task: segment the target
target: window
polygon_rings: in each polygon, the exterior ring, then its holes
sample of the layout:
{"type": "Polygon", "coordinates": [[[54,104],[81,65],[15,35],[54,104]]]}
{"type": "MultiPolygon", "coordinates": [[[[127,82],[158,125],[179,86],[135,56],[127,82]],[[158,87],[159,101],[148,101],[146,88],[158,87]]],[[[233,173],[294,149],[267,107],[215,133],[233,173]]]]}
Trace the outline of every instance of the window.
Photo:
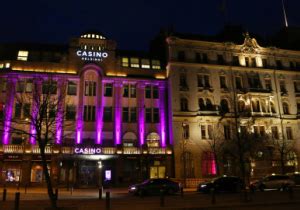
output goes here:
{"type": "Polygon", "coordinates": [[[272,113],[276,113],[276,111],[275,106],[273,102],[270,102],[271,111],[272,113]]]}
{"type": "Polygon", "coordinates": [[[202,125],[200,126],[201,130],[201,139],[206,139],[206,126],[204,125],[202,125]]]}
{"type": "Polygon", "coordinates": [[[50,80],[52,81],[47,81],[43,82],[42,87],[42,93],[45,94],[56,94],[57,92],[57,82],[55,81],[50,80]]]}
{"type": "Polygon", "coordinates": [[[28,80],[26,81],[25,92],[27,93],[31,93],[32,91],[32,86],[33,88],[32,84],[32,80],[28,80]]]}
{"type": "Polygon", "coordinates": [[[202,62],[201,54],[199,53],[195,53],[195,62],[200,63],[202,62]]]}
{"type": "Polygon", "coordinates": [[[161,69],[161,65],[159,60],[152,60],[152,69],[161,69]]]}
{"type": "Polygon", "coordinates": [[[198,87],[205,87],[209,88],[210,87],[209,76],[210,75],[198,75],[198,87]]]}
{"type": "Polygon", "coordinates": [[[265,127],[263,126],[253,126],[254,128],[254,133],[256,137],[263,136],[265,135],[265,127]]]}
{"type": "Polygon", "coordinates": [[[229,108],[228,103],[226,99],[222,99],[221,102],[221,111],[224,113],[228,113],[229,112],[229,108]]]}
{"type": "Polygon", "coordinates": [[[104,96],[109,97],[111,97],[113,94],[113,87],[111,83],[106,83],[104,86],[104,96]]]}
{"type": "Polygon", "coordinates": [[[201,132],[200,130],[201,134],[201,139],[213,139],[213,129],[212,125],[202,125],[200,126],[201,132]]]}
{"type": "Polygon", "coordinates": [[[255,58],[251,58],[251,65],[252,67],[256,67],[257,66],[256,63],[256,59],[255,58]]]}
{"type": "Polygon", "coordinates": [[[202,174],[205,178],[205,176],[209,176],[216,175],[217,173],[216,162],[215,157],[213,152],[204,152],[202,156],[201,164],[202,168],[202,174]]]}
{"type": "Polygon", "coordinates": [[[141,68],[151,69],[150,68],[150,60],[148,59],[141,59],[141,68]]]}
{"type": "Polygon", "coordinates": [[[205,107],[204,99],[203,98],[199,98],[198,100],[199,110],[205,110],[206,106],[205,107]]]}
{"type": "Polygon", "coordinates": [[[182,126],[183,130],[183,138],[185,139],[189,139],[189,125],[185,123],[184,122],[182,126]]]}
{"type": "Polygon", "coordinates": [[[29,114],[31,113],[30,106],[31,108],[30,104],[26,104],[28,103],[24,104],[23,109],[23,117],[26,118],[30,118],[31,115],[29,114]]]}
{"type": "Polygon", "coordinates": [[[221,76],[219,77],[220,79],[220,88],[227,89],[226,81],[226,77],[225,76],[221,76]]]}
{"type": "Polygon", "coordinates": [[[130,86],[130,96],[131,98],[135,98],[136,96],[136,86],[132,84],[130,86]]]}
{"type": "Polygon", "coordinates": [[[270,79],[265,79],[265,89],[269,90],[270,92],[272,90],[272,86],[271,81],[270,79]]]}
{"type": "Polygon", "coordinates": [[[259,100],[252,100],[251,105],[252,103],[252,108],[253,112],[260,112],[261,111],[260,107],[260,103],[259,100]]]}
{"type": "Polygon", "coordinates": [[[85,81],[85,96],[96,96],[96,82],[92,81],[85,81]]]}
{"type": "Polygon", "coordinates": [[[224,125],[224,136],[225,140],[229,140],[231,136],[231,132],[230,127],[229,125],[224,125]]]}
{"type": "Polygon", "coordinates": [[[180,73],[180,77],[179,80],[180,78],[179,83],[180,87],[187,87],[187,81],[186,74],[184,73],[180,73]]]}
{"type": "Polygon", "coordinates": [[[284,80],[280,80],[279,87],[280,85],[280,90],[282,93],[286,93],[287,92],[285,82],[284,80]]]}
{"type": "Polygon", "coordinates": [[[179,61],[185,61],[185,52],[183,51],[179,51],[178,54],[178,58],[177,56],[178,60],[179,61]]]}
{"type": "Polygon", "coordinates": [[[248,68],[249,64],[249,58],[247,57],[245,57],[245,66],[247,66],[248,68]]]}
{"type": "Polygon", "coordinates": [[[75,120],[76,116],[76,106],[74,105],[67,105],[66,108],[66,120],[75,120]]]}
{"type": "Polygon", "coordinates": [[[151,86],[149,85],[148,84],[145,88],[145,98],[151,98],[151,86]]]}
{"type": "Polygon", "coordinates": [[[123,88],[123,97],[128,97],[129,95],[129,85],[124,85],[123,88]]]}
{"type": "Polygon", "coordinates": [[[157,86],[154,86],[153,89],[153,97],[154,99],[158,99],[159,97],[159,91],[157,86]]]}
{"type": "Polygon", "coordinates": [[[297,114],[300,114],[300,102],[297,102],[297,114]]]}
{"type": "Polygon", "coordinates": [[[248,81],[250,88],[254,88],[259,89],[261,88],[261,84],[259,76],[259,74],[252,74],[254,75],[249,75],[248,80],[248,81]]]}
{"type": "Polygon", "coordinates": [[[111,122],[112,120],[112,107],[104,107],[104,122],[111,122]]]}
{"type": "Polygon", "coordinates": [[[217,60],[218,64],[223,65],[225,63],[224,60],[223,55],[219,55],[218,53],[217,58],[217,60]]]}
{"type": "Polygon", "coordinates": [[[127,107],[123,107],[123,115],[122,116],[123,122],[127,122],[125,123],[129,122],[129,108],[127,107]]]}
{"type": "Polygon", "coordinates": [[[279,135],[277,126],[273,126],[271,127],[272,137],[275,139],[279,139],[279,135]]]}
{"type": "Polygon", "coordinates": [[[15,113],[14,117],[18,119],[22,118],[21,117],[22,105],[21,103],[16,103],[15,106],[15,113]]]}
{"type": "Polygon", "coordinates": [[[84,121],[89,122],[89,121],[91,122],[95,121],[95,106],[85,105],[84,108],[84,121]]]}
{"type": "Polygon", "coordinates": [[[241,100],[239,100],[238,103],[238,111],[240,112],[244,112],[245,110],[245,102],[241,100]]]}
{"type": "Polygon", "coordinates": [[[76,95],[77,93],[77,86],[75,82],[69,81],[68,80],[68,85],[67,94],[70,95],[76,95]]]}
{"type": "Polygon", "coordinates": [[[298,93],[300,92],[300,81],[294,81],[294,90],[297,94],[298,93]]]}
{"type": "Polygon", "coordinates": [[[276,60],[276,63],[277,69],[283,69],[282,63],[281,60],[276,60]]]}
{"type": "Polygon", "coordinates": [[[151,123],[151,108],[146,108],[145,112],[146,116],[146,123],[151,123]]]}
{"type": "Polygon", "coordinates": [[[203,53],[202,56],[202,62],[204,63],[208,63],[208,57],[206,53],[203,53]]]}
{"type": "Polygon", "coordinates": [[[139,60],[138,58],[130,58],[130,67],[135,68],[139,68],[140,67],[139,60]]]}
{"type": "Polygon", "coordinates": [[[23,80],[19,80],[17,83],[16,87],[16,91],[20,93],[24,91],[25,87],[25,82],[23,80]]]}
{"type": "Polygon", "coordinates": [[[56,117],[56,109],[55,104],[54,106],[53,104],[49,106],[48,112],[48,116],[51,120],[52,117],[52,119],[56,117]]]}
{"type": "Polygon", "coordinates": [[[286,136],[288,140],[292,140],[293,139],[292,128],[290,127],[286,127],[286,136]]]}
{"type": "Polygon", "coordinates": [[[239,57],[237,56],[233,56],[232,59],[232,65],[235,66],[239,66],[239,57]]]}
{"type": "Polygon", "coordinates": [[[153,108],[153,122],[155,123],[159,123],[159,109],[157,108],[153,108]]]}
{"type": "Polygon", "coordinates": [[[3,84],[0,84],[1,86],[2,92],[6,92],[7,86],[7,81],[6,80],[2,80],[1,83],[3,84]]]}
{"type": "Polygon", "coordinates": [[[288,103],[284,102],[283,101],[282,107],[283,105],[283,113],[285,114],[289,114],[289,107],[288,103]]]}
{"type": "Polygon", "coordinates": [[[180,101],[180,110],[183,111],[188,111],[188,100],[185,98],[181,98],[180,101]]]}
{"type": "Polygon", "coordinates": [[[18,53],[17,60],[26,61],[27,61],[29,52],[27,51],[21,51],[21,49],[18,53]]]}
{"type": "Polygon", "coordinates": [[[135,121],[136,123],[137,115],[136,107],[131,107],[130,110],[130,122],[134,123],[135,121]]]}
{"type": "Polygon", "coordinates": [[[122,63],[122,66],[125,67],[129,67],[129,61],[128,57],[122,57],[122,61],[121,59],[122,63]]]}
{"type": "Polygon", "coordinates": [[[241,77],[235,77],[235,84],[237,89],[241,90],[243,88],[242,83],[242,81],[241,77]]]}

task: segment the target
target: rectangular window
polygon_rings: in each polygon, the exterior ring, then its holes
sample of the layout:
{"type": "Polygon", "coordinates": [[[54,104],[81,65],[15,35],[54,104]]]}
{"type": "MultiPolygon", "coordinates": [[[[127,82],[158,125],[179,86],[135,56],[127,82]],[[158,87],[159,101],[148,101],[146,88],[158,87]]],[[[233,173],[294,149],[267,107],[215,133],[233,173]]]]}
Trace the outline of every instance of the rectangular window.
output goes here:
{"type": "Polygon", "coordinates": [[[130,84],[130,97],[132,98],[136,98],[136,86],[132,84],[131,86],[130,84]]]}
{"type": "Polygon", "coordinates": [[[130,67],[135,68],[139,68],[140,67],[139,60],[138,58],[130,58],[130,67]]]}
{"type": "Polygon", "coordinates": [[[6,80],[2,80],[2,84],[0,84],[1,86],[2,92],[6,92],[7,86],[7,81],[6,80]]]}
{"type": "Polygon", "coordinates": [[[17,83],[16,90],[18,93],[24,92],[25,86],[25,82],[23,80],[19,80],[17,83]]]}
{"type": "Polygon", "coordinates": [[[218,64],[223,65],[225,63],[224,60],[223,55],[218,54],[217,56],[217,60],[218,64]]]}
{"type": "Polygon", "coordinates": [[[45,94],[56,94],[57,92],[57,82],[55,81],[45,81],[44,83],[43,81],[42,88],[42,93],[45,94]]]}
{"type": "Polygon", "coordinates": [[[128,57],[122,57],[122,66],[125,67],[129,67],[129,61],[128,57]]]}
{"type": "Polygon", "coordinates": [[[185,139],[189,139],[189,125],[187,124],[183,124],[183,138],[185,139]]]}
{"type": "Polygon", "coordinates": [[[268,65],[267,60],[268,59],[264,58],[262,60],[262,66],[265,68],[267,68],[268,65]]]}
{"type": "Polygon", "coordinates": [[[66,120],[75,120],[76,118],[76,106],[74,105],[67,105],[66,108],[66,120]]]}
{"type": "Polygon", "coordinates": [[[18,53],[17,60],[26,61],[27,61],[29,52],[27,51],[23,51],[22,50],[18,51],[18,53]]]}
{"type": "Polygon", "coordinates": [[[280,85],[280,91],[284,93],[286,93],[287,92],[285,82],[284,80],[280,80],[279,87],[280,85]]]}
{"type": "Polygon", "coordinates": [[[180,73],[180,77],[179,80],[180,78],[179,83],[180,87],[187,87],[187,81],[186,74],[184,73],[180,73]]]}
{"type": "Polygon", "coordinates": [[[96,82],[92,81],[85,81],[85,96],[96,96],[96,82]]]}
{"type": "Polygon", "coordinates": [[[68,81],[67,94],[70,95],[76,95],[77,93],[77,84],[76,83],[72,81],[68,81]]]}
{"type": "Polygon", "coordinates": [[[24,104],[23,109],[23,117],[26,118],[30,118],[30,112],[31,114],[30,106],[31,108],[30,104],[24,104]]]}
{"type": "Polygon", "coordinates": [[[279,139],[279,135],[277,126],[272,126],[271,129],[272,137],[275,139],[279,139]]]}
{"type": "Polygon", "coordinates": [[[158,99],[159,97],[159,90],[157,86],[153,86],[153,97],[154,99],[158,99]]]}
{"type": "Polygon", "coordinates": [[[148,59],[141,59],[141,67],[146,69],[150,69],[150,60],[148,59]]]}
{"type": "Polygon", "coordinates": [[[104,122],[111,122],[112,120],[112,107],[104,107],[104,122]]]}
{"type": "Polygon", "coordinates": [[[294,81],[294,90],[297,94],[298,93],[300,92],[300,81],[294,81]]]}
{"type": "Polygon", "coordinates": [[[136,107],[131,107],[130,110],[130,122],[134,123],[135,121],[136,123],[137,114],[136,107]]]}
{"type": "Polygon", "coordinates": [[[206,139],[207,138],[206,135],[206,126],[204,125],[202,125],[200,126],[201,130],[201,139],[206,139]]]}
{"type": "Polygon", "coordinates": [[[123,86],[123,97],[129,97],[129,85],[127,84],[123,86]]]}
{"type": "Polygon", "coordinates": [[[153,122],[155,123],[159,123],[159,109],[157,108],[153,108],[153,122]]]}
{"type": "Polygon", "coordinates": [[[209,88],[210,87],[209,76],[210,75],[198,75],[198,79],[197,77],[198,83],[198,87],[205,87],[209,88]]]}
{"type": "Polygon", "coordinates": [[[237,56],[233,56],[232,59],[232,65],[235,66],[239,66],[240,65],[239,62],[239,57],[237,56]]]}
{"type": "Polygon", "coordinates": [[[249,67],[249,58],[247,57],[245,57],[245,66],[249,67]]]}
{"type": "Polygon", "coordinates": [[[226,77],[224,76],[220,76],[220,87],[224,89],[228,88],[227,87],[226,82],[226,77]]]}
{"type": "Polygon", "coordinates": [[[151,86],[149,85],[148,84],[145,88],[145,98],[151,98],[151,86]]]}
{"type": "Polygon", "coordinates": [[[183,51],[179,51],[177,57],[178,61],[185,61],[185,52],[183,51]]]}
{"type": "Polygon", "coordinates": [[[300,114],[300,102],[297,102],[297,114],[300,114]]]}
{"type": "Polygon", "coordinates": [[[95,106],[85,105],[84,108],[84,121],[88,122],[92,122],[95,121],[95,106]]]}
{"type": "Polygon", "coordinates": [[[208,57],[206,53],[203,53],[202,56],[202,62],[204,63],[208,63],[208,57]]]}
{"type": "Polygon", "coordinates": [[[15,106],[15,113],[14,117],[18,119],[22,118],[21,117],[22,105],[21,103],[16,103],[15,106]]]}
{"type": "Polygon", "coordinates": [[[242,81],[241,77],[235,77],[235,81],[236,89],[242,89],[242,81]]]}
{"type": "Polygon", "coordinates": [[[277,69],[283,69],[282,63],[281,60],[276,60],[276,63],[277,69]]]}
{"type": "Polygon", "coordinates": [[[200,53],[195,53],[195,60],[197,63],[201,63],[202,62],[201,55],[200,53]]]}
{"type": "Polygon", "coordinates": [[[104,96],[109,97],[111,97],[113,93],[113,87],[111,83],[106,83],[104,86],[104,96]]]}
{"type": "Polygon", "coordinates": [[[125,121],[126,123],[129,122],[129,108],[127,107],[123,107],[122,118],[124,123],[125,121]]]}
{"type": "Polygon", "coordinates": [[[224,125],[224,136],[225,140],[229,140],[231,138],[231,134],[230,127],[229,125],[224,125]]]}
{"type": "Polygon", "coordinates": [[[251,58],[251,65],[252,67],[256,67],[256,58],[251,58]]]}
{"type": "Polygon", "coordinates": [[[161,69],[161,65],[159,60],[152,60],[152,69],[159,69],[157,70],[161,69]]]}
{"type": "Polygon", "coordinates": [[[145,112],[146,116],[146,123],[151,123],[152,122],[151,115],[152,115],[151,110],[152,112],[151,108],[146,108],[145,112]]]}
{"type": "Polygon", "coordinates": [[[266,89],[271,91],[272,90],[272,86],[271,81],[270,79],[265,79],[265,87],[266,89]]]}
{"type": "Polygon", "coordinates": [[[286,127],[286,136],[288,140],[292,140],[293,139],[292,128],[290,127],[286,127]]]}
{"type": "Polygon", "coordinates": [[[53,119],[54,118],[56,117],[56,109],[55,105],[51,105],[50,107],[49,105],[48,113],[48,117],[53,119]]]}
{"type": "Polygon", "coordinates": [[[204,87],[204,82],[203,75],[197,75],[198,87],[204,87]]]}
{"type": "Polygon", "coordinates": [[[213,129],[212,125],[208,125],[207,127],[208,133],[208,139],[213,139],[213,129]]]}
{"type": "Polygon", "coordinates": [[[33,85],[32,80],[27,80],[26,83],[25,92],[27,93],[31,93],[32,91],[33,86],[31,85],[33,85]]]}

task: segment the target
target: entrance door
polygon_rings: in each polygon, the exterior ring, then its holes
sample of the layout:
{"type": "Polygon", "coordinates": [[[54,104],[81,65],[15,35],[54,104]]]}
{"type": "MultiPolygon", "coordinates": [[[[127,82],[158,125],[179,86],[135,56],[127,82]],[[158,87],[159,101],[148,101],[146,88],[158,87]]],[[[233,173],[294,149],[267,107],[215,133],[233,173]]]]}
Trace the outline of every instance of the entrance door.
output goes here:
{"type": "Polygon", "coordinates": [[[165,178],[166,167],[164,166],[151,166],[150,169],[150,178],[165,178]]]}
{"type": "Polygon", "coordinates": [[[79,168],[79,184],[82,186],[97,186],[96,173],[97,168],[95,163],[94,162],[82,161],[79,168]]]}

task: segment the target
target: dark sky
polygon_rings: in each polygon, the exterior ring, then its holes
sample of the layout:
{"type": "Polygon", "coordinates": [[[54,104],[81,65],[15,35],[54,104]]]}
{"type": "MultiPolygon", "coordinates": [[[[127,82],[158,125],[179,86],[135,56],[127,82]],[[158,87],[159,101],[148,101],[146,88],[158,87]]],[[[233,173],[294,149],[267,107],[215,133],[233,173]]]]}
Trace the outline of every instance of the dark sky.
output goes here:
{"type": "MultiPolygon", "coordinates": [[[[160,28],[173,25],[177,31],[190,33],[213,34],[218,32],[223,26],[226,21],[235,24],[241,24],[250,31],[264,35],[269,34],[277,30],[284,25],[281,0],[227,0],[227,4],[226,9],[228,15],[224,16],[221,11],[223,0],[1,0],[0,25],[0,42],[17,41],[56,43],[67,43],[70,37],[79,35],[84,31],[92,29],[100,31],[108,37],[117,41],[119,48],[126,49],[147,49],[149,41],[158,33],[160,28]]],[[[284,0],[285,2],[289,25],[300,26],[300,16],[299,12],[300,4],[300,0],[284,0]]]]}

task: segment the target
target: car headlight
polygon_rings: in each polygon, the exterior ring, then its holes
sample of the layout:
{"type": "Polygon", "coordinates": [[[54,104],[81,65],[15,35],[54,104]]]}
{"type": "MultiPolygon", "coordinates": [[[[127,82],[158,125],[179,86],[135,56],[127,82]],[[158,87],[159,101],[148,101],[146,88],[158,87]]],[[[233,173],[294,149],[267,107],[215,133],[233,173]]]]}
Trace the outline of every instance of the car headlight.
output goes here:
{"type": "Polygon", "coordinates": [[[133,186],[129,189],[134,190],[136,190],[136,188],[137,187],[133,186]]]}
{"type": "Polygon", "coordinates": [[[206,184],[202,184],[200,187],[202,188],[208,186],[206,184]]]}

